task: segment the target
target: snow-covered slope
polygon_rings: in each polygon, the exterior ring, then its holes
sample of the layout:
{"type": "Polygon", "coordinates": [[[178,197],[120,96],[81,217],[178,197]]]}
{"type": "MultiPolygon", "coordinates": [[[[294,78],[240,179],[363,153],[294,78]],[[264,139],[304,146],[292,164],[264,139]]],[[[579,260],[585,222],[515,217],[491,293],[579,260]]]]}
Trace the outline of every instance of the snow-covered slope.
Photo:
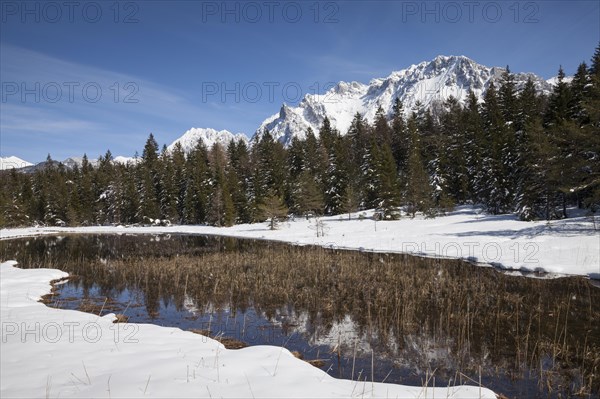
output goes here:
{"type": "Polygon", "coordinates": [[[406,217],[396,221],[377,222],[376,226],[366,218],[373,217],[373,210],[352,214],[352,220],[341,220],[340,215],[320,218],[327,228],[326,236],[315,237],[314,221],[301,218],[288,222],[278,230],[270,230],[266,224],[241,224],[226,228],[206,226],[135,227],[110,227],[100,226],[61,228],[56,227],[38,228],[0,229],[0,237],[4,239],[45,234],[62,234],[71,233],[94,234],[114,233],[143,234],[165,233],[203,234],[283,241],[289,243],[392,253],[406,253],[418,255],[467,259],[471,261],[521,272],[546,272],[557,275],[581,275],[600,280],[600,238],[597,228],[600,218],[588,216],[575,209],[569,209],[571,217],[562,220],[525,222],[520,220],[514,215],[486,215],[480,208],[472,206],[461,206],[443,217],[427,218],[420,215],[413,219],[406,217]]]}
{"type": "MultiPolygon", "coordinates": [[[[405,114],[409,115],[417,102],[421,102],[426,108],[440,103],[452,96],[464,103],[471,88],[481,101],[491,82],[498,83],[505,68],[483,66],[464,56],[438,56],[434,60],[413,65],[406,69],[392,73],[386,78],[373,79],[367,84],[356,82],[341,82],[324,94],[317,95],[307,94],[296,108],[284,104],[278,113],[265,120],[254,134],[260,134],[266,128],[278,139],[285,144],[289,144],[293,136],[304,137],[306,130],[310,127],[317,133],[324,118],[328,117],[332,123],[342,134],[346,133],[353,117],[357,112],[364,116],[371,123],[380,104],[390,117],[396,96],[402,101],[405,114]]],[[[552,88],[552,84],[531,73],[516,73],[515,77],[517,89],[523,86],[530,76],[540,92],[549,93],[552,88]]]]}
{"type": "Polygon", "coordinates": [[[15,156],[10,156],[8,157],[0,157],[0,170],[15,169],[17,169],[33,165],[33,164],[29,162],[15,156]]]}
{"type": "MultiPolygon", "coordinates": [[[[83,158],[81,157],[69,157],[61,162],[66,168],[71,169],[75,167],[81,167],[83,162],[83,158]]],[[[93,166],[97,165],[97,159],[88,159],[88,162],[93,166]]]]}
{"type": "MultiPolygon", "coordinates": [[[[64,166],[68,168],[81,167],[83,162],[83,157],[69,157],[61,162],[64,166]]],[[[135,164],[139,162],[140,158],[127,157],[123,156],[117,156],[113,158],[113,164],[124,164],[122,165],[131,164],[135,164]]],[[[98,166],[98,159],[87,159],[91,166],[98,166]]]]}
{"type": "Polygon", "coordinates": [[[219,143],[226,147],[230,142],[232,140],[248,142],[248,138],[245,134],[241,133],[234,134],[226,130],[222,130],[218,131],[210,128],[192,128],[187,131],[179,138],[175,140],[172,144],[168,146],[168,150],[173,150],[174,146],[179,142],[186,153],[190,152],[196,145],[200,139],[202,140],[209,150],[215,143],[219,143]]]}
{"type": "MultiPolygon", "coordinates": [[[[83,163],[83,158],[74,156],[75,157],[69,157],[62,161],[57,161],[53,160],[51,165],[57,166],[61,164],[68,169],[72,169],[76,167],[81,167],[83,163]]],[[[28,165],[23,167],[19,170],[24,173],[33,173],[39,170],[43,170],[45,168],[49,166],[48,161],[44,161],[36,164],[32,164],[28,163],[28,165]]],[[[133,165],[140,162],[141,158],[137,158],[120,156],[113,157],[113,164],[133,165]]],[[[88,159],[89,164],[92,166],[98,166],[98,159],[88,159]]]]}
{"type": "MultiPolygon", "coordinates": [[[[546,82],[550,84],[552,86],[554,86],[558,84],[558,76],[556,76],[546,80],[546,82]]],[[[573,79],[573,76],[565,76],[563,80],[566,83],[571,83],[573,79]]]]}
{"type": "Polygon", "coordinates": [[[122,156],[117,156],[113,158],[113,163],[126,165],[127,164],[136,164],[140,162],[141,158],[128,157],[122,156]]]}

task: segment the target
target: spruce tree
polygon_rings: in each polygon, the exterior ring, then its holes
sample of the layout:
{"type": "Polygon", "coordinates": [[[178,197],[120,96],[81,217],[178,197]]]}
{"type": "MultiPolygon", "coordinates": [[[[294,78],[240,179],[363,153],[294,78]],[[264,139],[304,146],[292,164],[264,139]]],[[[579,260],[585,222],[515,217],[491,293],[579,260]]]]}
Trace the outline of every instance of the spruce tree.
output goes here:
{"type": "Polygon", "coordinates": [[[410,139],[410,150],[408,160],[407,190],[406,194],[407,212],[413,217],[419,212],[429,213],[433,206],[431,199],[432,195],[428,177],[421,154],[421,138],[419,132],[415,113],[408,119],[407,128],[410,139]]]}
{"type": "Polygon", "coordinates": [[[93,184],[93,169],[89,162],[87,155],[85,153],[82,159],[82,164],[80,171],[81,176],[77,186],[78,187],[80,208],[80,220],[83,225],[87,225],[92,224],[95,218],[94,216],[95,212],[95,202],[93,184]]]}
{"type": "Polygon", "coordinates": [[[391,148],[389,144],[383,143],[381,146],[379,158],[378,191],[379,202],[378,207],[382,210],[384,219],[397,219],[400,215],[399,211],[400,201],[400,190],[396,166],[396,162],[393,156],[391,148]]]}
{"type": "Polygon", "coordinates": [[[584,96],[583,103],[584,114],[587,116],[587,122],[582,127],[583,132],[588,148],[585,154],[585,164],[584,169],[587,173],[581,185],[582,188],[580,197],[585,206],[596,212],[600,209],[600,162],[597,161],[600,159],[600,45],[599,43],[592,58],[589,70],[589,84],[584,96]]]}
{"type": "Polygon", "coordinates": [[[240,140],[236,142],[231,140],[227,150],[229,162],[231,167],[228,172],[228,177],[230,184],[231,194],[238,223],[248,223],[252,221],[252,217],[250,204],[251,186],[251,177],[252,173],[251,168],[250,156],[247,144],[240,140]]]}
{"type": "MultiPolygon", "coordinates": [[[[364,120],[360,113],[357,112],[354,116],[346,136],[343,138],[346,149],[346,169],[349,176],[361,176],[361,171],[362,163],[365,157],[365,153],[370,151],[370,139],[368,129],[368,125],[364,120]]],[[[348,180],[348,192],[351,192],[353,197],[360,198],[363,186],[363,180],[358,178],[348,180]]]]}
{"type": "Polygon", "coordinates": [[[571,189],[576,165],[576,155],[578,143],[575,138],[578,134],[579,128],[578,123],[570,118],[569,107],[571,100],[571,93],[568,83],[564,81],[565,75],[561,66],[558,75],[558,80],[550,97],[545,115],[545,126],[547,130],[549,143],[546,149],[549,169],[548,180],[549,191],[547,198],[549,211],[547,213],[548,218],[567,217],[567,204],[571,189]],[[555,211],[558,206],[559,212],[555,211]]]}
{"type": "Polygon", "coordinates": [[[394,158],[396,161],[396,166],[399,176],[401,187],[405,187],[408,168],[409,138],[406,129],[406,123],[404,119],[403,108],[402,104],[399,98],[396,96],[393,107],[393,114],[391,126],[391,147],[394,158]]]}
{"type": "Polygon", "coordinates": [[[182,224],[186,222],[185,215],[185,196],[187,183],[186,176],[186,168],[185,170],[186,160],[185,155],[181,145],[178,141],[171,152],[171,160],[173,167],[172,175],[173,177],[174,203],[177,221],[182,224]]]}
{"type": "Polygon", "coordinates": [[[177,216],[177,203],[178,187],[175,175],[175,168],[172,157],[166,146],[164,145],[159,158],[158,167],[158,186],[159,190],[158,195],[161,219],[172,220],[176,220],[177,216]]]}
{"type": "Polygon", "coordinates": [[[294,207],[292,210],[299,215],[311,214],[315,214],[319,215],[323,213],[323,196],[320,188],[314,178],[308,170],[305,170],[297,177],[292,194],[294,207]]]}
{"type": "Polygon", "coordinates": [[[434,170],[433,185],[436,189],[435,200],[436,204],[442,211],[451,208],[454,201],[461,203],[465,203],[469,195],[469,186],[467,164],[465,149],[465,128],[463,125],[463,116],[462,109],[457,99],[451,96],[444,103],[444,111],[441,117],[441,129],[436,150],[436,167],[434,170]]]}
{"type": "Polygon", "coordinates": [[[505,123],[504,134],[502,138],[501,149],[501,163],[506,183],[505,187],[509,190],[507,193],[506,203],[503,211],[513,211],[514,187],[516,180],[516,132],[517,106],[517,96],[514,76],[510,71],[508,65],[501,78],[501,84],[498,93],[498,103],[503,115],[505,123]]]}
{"type": "Polygon", "coordinates": [[[377,110],[375,116],[373,123],[373,133],[378,143],[382,144],[391,145],[391,130],[387,118],[383,109],[380,104],[377,110]]]}
{"type": "Polygon", "coordinates": [[[521,220],[532,220],[545,216],[545,204],[543,200],[545,193],[546,174],[547,170],[545,166],[546,162],[544,152],[547,146],[543,131],[541,113],[541,102],[537,94],[533,81],[529,78],[526,83],[518,98],[518,105],[515,123],[516,133],[516,182],[515,208],[521,220]]]}
{"type": "Polygon", "coordinates": [[[374,135],[371,135],[368,146],[363,152],[360,170],[361,201],[361,207],[368,209],[378,207],[380,202],[379,191],[381,185],[379,171],[380,157],[379,150],[379,146],[374,135]]]}
{"type": "Polygon", "coordinates": [[[323,173],[322,183],[324,188],[324,196],[325,213],[330,215],[342,213],[345,209],[348,180],[347,172],[344,169],[344,164],[342,147],[339,132],[331,127],[329,120],[326,117],[320,129],[320,145],[322,153],[326,159],[326,167],[323,173]]]}
{"type": "Polygon", "coordinates": [[[480,107],[477,98],[472,90],[469,90],[467,102],[463,112],[464,135],[465,137],[464,148],[467,173],[469,200],[475,203],[483,203],[486,190],[485,170],[483,166],[483,159],[487,145],[486,137],[484,133],[480,107]]]}
{"type": "Polygon", "coordinates": [[[211,176],[210,183],[209,206],[207,218],[208,223],[218,226],[229,226],[233,224],[236,218],[233,200],[231,196],[231,192],[227,175],[228,164],[225,152],[220,143],[215,143],[211,149],[209,154],[210,170],[211,176]]]}
{"type": "Polygon", "coordinates": [[[507,150],[509,139],[507,138],[510,134],[506,126],[506,122],[499,104],[497,92],[492,81],[484,96],[483,113],[484,129],[486,136],[486,145],[483,158],[484,190],[483,197],[487,210],[493,214],[497,214],[509,212],[512,208],[513,200],[513,190],[509,179],[511,167],[508,157],[512,155],[507,150]]]}
{"type": "Polygon", "coordinates": [[[285,190],[286,169],[285,166],[285,151],[281,143],[275,140],[266,128],[261,137],[254,143],[251,154],[252,162],[252,169],[251,188],[252,194],[251,203],[252,213],[255,218],[261,218],[261,207],[269,193],[274,192],[278,196],[283,198],[285,190]]]}
{"type": "Polygon", "coordinates": [[[209,196],[210,192],[210,172],[208,162],[208,154],[205,144],[200,140],[189,154],[186,160],[186,178],[185,207],[185,219],[188,224],[204,224],[207,220],[209,196]]]}
{"type": "Polygon", "coordinates": [[[576,121],[581,125],[589,124],[589,117],[587,114],[584,103],[585,99],[589,97],[589,92],[591,88],[591,80],[587,65],[585,63],[581,63],[578,68],[570,84],[570,89],[571,95],[569,99],[568,112],[569,118],[576,121]]]}

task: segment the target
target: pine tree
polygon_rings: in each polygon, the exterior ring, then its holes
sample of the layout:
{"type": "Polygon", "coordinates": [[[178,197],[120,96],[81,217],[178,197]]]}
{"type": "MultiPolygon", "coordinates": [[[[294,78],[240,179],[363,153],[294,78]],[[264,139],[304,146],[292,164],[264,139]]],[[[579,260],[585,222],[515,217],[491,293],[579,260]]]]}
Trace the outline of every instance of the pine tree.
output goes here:
{"type": "Polygon", "coordinates": [[[319,215],[323,213],[323,208],[324,206],[322,193],[314,178],[308,170],[304,170],[296,179],[296,183],[293,190],[292,195],[294,207],[293,212],[301,215],[310,214],[315,214],[319,215]]]}
{"type": "Polygon", "coordinates": [[[600,162],[597,161],[600,159],[600,45],[599,43],[592,58],[589,70],[589,83],[588,88],[585,92],[583,102],[583,109],[588,121],[582,127],[583,132],[587,146],[587,150],[584,156],[585,161],[583,169],[586,173],[580,186],[581,188],[579,197],[585,205],[595,212],[600,208],[600,162]]]}
{"type": "Polygon", "coordinates": [[[155,139],[152,133],[150,133],[143,150],[142,157],[142,162],[149,168],[155,167],[158,160],[158,150],[159,152],[158,144],[155,139]]]}
{"type": "Polygon", "coordinates": [[[592,99],[594,90],[593,80],[585,63],[581,63],[569,86],[569,100],[568,121],[562,124],[563,135],[559,135],[565,142],[561,144],[562,152],[566,158],[563,165],[567,169],[562,173],[567,175],[565,183],[561,189],[564,194],[563,198],[572,203],[576,203],[580,208],[593,202],[588,201],[599,181],[600,171],[598,159],[600,155],[600,129],[593,127],[592,116],[595,112],[588,106],[588,100],[592,99]]]}
{"type": "Polygon", "coordinates": [[[383,143],[380,150],[379,169],[379,183],[378,192],[379,202],[378,206],[382,211],[385,219],[397,219],[400,215],[399,211],[400,201],[400,189],[399,185],[395,159],[394,159],[390,145],[383,143]]]}
{"type": "Polygon", "coordinates": [[[171,161],[173,166],[173,170],[172,174],[173,178],[173,192],[175,196],[174,202],[177,223],[185,223],[185,196],[187,184],[185,167],[186,163],[185,155],[181,145],[178,141],[171,152],[171,161]]]}
{"type": "Polygon", "coordinates": [[[510,71],[509,65],[501,75],[500,87],[498,91],[498,103],[503,115],[505,121],[508,125],[512,125],[515,122],[517,110],[517,97],[514,76],[510,71]]]}
{"type": "MultiPolygon", "coordinates": [[[[598,160],[600,156],[600,44],[594,53],[589,69],[584,63],[580,64],[573,79],[568,87],[569,107],[569,120],[561,124],[549,124],[552,132],[553,142],[561,147],[560,154],[569,158],[556,163],[563,168],[559,180],[564,183],[560,189],[563,200],[574,202],[580,207],[588,207],[593,213],[600,208],[600,168],[598,160]]],[[[563,201],[563,214],[565,209],[563,201]]],[[[555,98],[554,105],[558,102],[555,98]]],[[[559,94],[553,92],[553,96],[559,94]]]]}
{"type": "Polygon", "coordinates": [[[444,102],[444,110],[441,120],[441,130],[436,151],[436,159],[434,172],[433,185],[436,189],[435,200],[437,206],[441,209],[447,209],[452,207],[453,200],[459,203],[465,203],[469,195],[469,188],[467,160],[467,156],[465,153],[465,128],[463,125],[463,115],[461,106],[453,96],[444,102]]]}
{"type": "Polygon", "coordinates": [[[323,176],[326,163],[325,162],[326,158],[318,141],[312,129],[308,128],[305,141],[303,146],[304,148],[304,170],[307,170],[314,177],[319,184],[323,183],[321,177],[323,176]]]}
{"type": "Polygon", "coordinates": [[[432,209],[433,205],[431,201],[431,190],[429,184],[429,178],[427,174],[421,154],[421,140],[417,124],[416,115],[414,114],[408,119],[407,128],[410,139],[410,151],[408,161],[407,194],[406,192],[407,211],[413,218],[418,211],[427,213],[432,209]]]}
{"type": "Polygon", "coordinates": [[[502,113],[505,122],[504,133],[501,144],[501,162],[504,178],[506,182],[505,188],[507,189],[504,209],[502,210],[505,212],[513,210],[514,194],[514,188],[516,180],[516,164],[517,160],[516,147],[516,126],[515,122],[517,118],[517,96],[514,76],[510,71],[508,65],[501,78],[501,83],[498,94],[498,104],[502,113]]]}
{"type": "Polygon", "coordinates": [[[260,218],[261,212],[261,206],[270,192],[275,192],[277,196],[284,197],[285,188],[286,173],[285,162],[285,151],[281,143],[275,140],[266,128],[262,135],[253,146],[251,155],[253,167],[251,186],[252,190],[251,206],[253,215],[260,218]]]}
{"type": "Polygon", "coordinates": [[[123,196],[121,216],[124,223],[135,223],[142,222],[144,221],[138,218],[138,211],[140,206],[139,201],[139,197],[136,185],[136,166],[133,164],[129,164],[125,165],[121,165],[118,169],[121,176],[122,184],[122,198],[123,196]]]}
{"type": "Polygon", "coordinates": [[[115,222],[113,218],[113,213],[114,209],[113,205],[115,201],[113,188],[111,184],[114,179],[114,170],[112,153],[108,149],[104,156],[100,156],[98,159],[97,168],[93,175],[94,177],[93,183],[94,199],[96,205],[95,210],[95,222],[102,225],[115,222]]]}
{"type": "Polygon", "coordinates": [[[515,207],[521,220],[531,220],[545,216],[545,205],[543,199],[545,195],[546,170],[544,166],[546,162],[543,152],[546,148],[546,144],[542,125],[541,110],[541,101],[537,95],[533,81],[529,78],[518,98],[518,105],[515,123],[516,135],[516,150],[517,154],[515,180],[516,184],[515,207]]]}
{"type": "Polygon", "coordinates": [[[568,84],[565,81],[565,74],[562,68],[560,66],[557,77],[557,82],[550,97],[547,110],[545,114],[545,124],[550,127],[559,125],[568,120],[569,114],[569,105],[571,101],[571,95],[568,84]]]}
{"type": "Polygon", "coordinates": [[[569,105],[571,101],[571,92],[568,84],[564,81],[565,75],[561,67],[558,74],[558,81],[549,99],[548,106],[545,116],[545,126],[549,135],[546,158],[549,166],[548,179],[549,192],[547,198],[549,211],[547,213],[547,218],[561,217],[566,218],[568,197],[572,188],[571,184],[576,166],[575,162],[578,143],[575,137],[578,133],[579,125],[569,117],[569,105]],[[560,206],[560,214],[555,211],[556,205],[560,206]]]}
{"type": "Polygon", "coordinates": [[[403,107],[401,101],[396,97],[393,107],[393,113],[391,131],[391,147],[394,158],[396,161],[396,166],[398,173],[401,187],[405,188],[406,184],[406,179],[408,171],[409,138],[406,129],[406,124],[403,113],[403,107]]]}
{"type": "Polygon", "coordinates": [[[177,203],[178,187],[175,178],[175,168],[172,157],[166,146],[163,146],[158,163],[158,186],[159,190],[158,195],[161,219],[170,221],[172,220],[176,220],[177,214],[177,203]]]}
{"type": "Polygon", "coordinates": [[[0,226],[4,227],[16,227],[25,226],[29,224],[31,216],[30,208],[30,204],[32,200],[31,186],[31,182],[15,169],[11,169],[7,176],[5,171],[0,177],[0,226]]]}
{"type": "MultiPolygon", "coordinates": [[[[361,176],[362,171],[361,167],[366,154],[370,149],[370,141],[368,129],[368,125],[358,111],[354,116],[346,136],[342,138],[344,142],[343,144],[345,148],[346,169],[349,176],[361,176]]],[[[351,191],[355,198],[360,198],[364,187],[362,179],[349,179],[348,184],[348,190],[351,191]]]]}
{"type": "Polygon", "coordinates": [[[379,193],[379,189],[381,185],[379,173],[380,156],[379,149],[375,136],[371,135],[368,147],[363,152],[362,160],[360,169],[361,175],[360,183],[361,189],[361,207],[368,209],[378,207],[380,202],[379,193]]]}
{"type": "Polygon", "coordinates": [[[290,179],[293,180],[297,179],[300,174],[304,171],[304,157],[305,153],[304,144],[305,142],[301,140],[296,136],[294,136],[291,141],[290,145],[287,149],[287,165],[289,173],[290,179]]]}
{"type": "Polygon", "coordinates": [[[224,151],[222,147],[219,143],[215,143],[211,149],[209,156],[211,172],[210,189],[208,217],[207,219],[209,223],[218,226],[230,226],[236,221],[234,204],[230,194],[229,183],[227,176],[227,159],[224,151]]]}
{"type": "Polygon", "coordinates": [[[391,130],[383,108],[379,105],[378,109],[377,109],[373,123],[373,133],[378,143],[382,144],[391,145],[391,130]]]}
{"type": "Polygon", "coordinates": [[[325,118],[320,128],[319,136],[319,152],[323,158],[322,165],[326,165],[322,171],[322,175],[321,180],[324,191],[323,193],[325,213],[330,215],[337,214],[344,212],[344,205],[346,202],[346,193],[348,181],[346,172],[344,168],[345,164],[343,158],[343,149],[338,130],[332,129],[329,119],[325,118]]]}
{"type": "Polygon", "coordinates": [[[208,210],[210,179],[210,174],[208,162],[208,155],[206,147],[201,139],[194,148],[188,155],[185,168],[186,172],[185,211],[185,219],[188,224],[201,224],[206,223],[207,219],[208,210]]]}
{"type": "Polygon", "coordinates": [[[487,143],[483,128],[483,124],[480,107],[477,98],[472,90],[469,90],[467,103],[463,112],[464,136],[465,136],[464,149],[467,174],[469,199],[474,203],[481,203],[484,201],[486,189],[485,170],[482,165],[487,143]]]}
{"type": "Polygon", "coordinates": [[[587,65],[585,63],[581,63],[578,67],[577,71],[570,84],[570,93],[571,91],[570,101],[568,107],[568,115],[570,119],[575,120],[581,125],[589,124],[589,117],[586,112],[584,104],[585,99],[589,97],[588,91],[591,89],[591,80],[587,65]]]}
{"type": "Polygon", "coordinates": [[[227,149],[230,166],[228,173],[229,186],[231,190],[231,195],[238,223],[248,223],[252,221],[251,208],[250,209],[249,197],[251,177],[250,157],[248,147],[244,141],[235,142],[231,141],[227,149]]]}
{"type": "Polygon", "coordinates": [[[508,157],[512,155],[507,148],[509,132],[506,127],[506,123],[499,104],[496,90],[494,84],[490,83],[485,95],[483,109],[484,130],[486,135],[486,148],[484,148],[483,165],[484,170],[483,172],[485,185],[483,198],[488,211],[493,214],[505,213],[510,211],[513,203],[511,183],[509,179],[511,166],[508,157]]]}
{"type": "Polygon", "coordinates": [[[94,222],[95,204],[93,185],[93,169],[89,162],[87,155],[84,153],[82,160],[82,165],[80,169],[81,177],[77,185],[79,194],[80,212],[80,220],[83,225],[88,225],[94,222]]]}
{"type": "Polygon", "coordinates": [[[592,56],[591,63],[589,70],[589,72],[592,78],[600,76],[600,44],[596,47],[594,55],[592,56]]]}
{"type": "Polygon", "coordinates": [[[160,178],[158,174],[158,144],[151,133],[146,142],[142,155],[142,161],[138,164],[137,171],[137,186],[140,200],[137,218],[144,223],[152,223],[160,217],[159,194],[161,190],[160,182],[160,178]]]}

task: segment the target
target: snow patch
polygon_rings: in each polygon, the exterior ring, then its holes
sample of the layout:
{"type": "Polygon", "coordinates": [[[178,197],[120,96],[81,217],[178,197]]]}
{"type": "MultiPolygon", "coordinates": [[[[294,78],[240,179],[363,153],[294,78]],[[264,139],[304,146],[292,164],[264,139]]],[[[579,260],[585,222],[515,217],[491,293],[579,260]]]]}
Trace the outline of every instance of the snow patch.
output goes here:
{"type": "Polygon", "coordinates": [[[0,170],[18,169],[33,165],[33,164],[29,162],[15,156],[11,156],[7,157],[0,157],[0,170]]]}
{"type": "Polygon", "coordinates": [[[459,386],[444,388],[427,388],[335,379],[324,372],[295,357],[285,348],[269,346],[256,346],[238,350],[228,350],[215,340],[176,328],[168,328],[150,324],[112,323],[117,318],[112,313],[103,317],[77,311],[49,308],[36,300],[50,291],[49,281],[67,276],[64,272],[48,269],[17,269],[12,262],[0,263],[0,314],[2,326],[0,381],[0,393],[2,397],[56,397],[64,398],[113,397],[123,398],[154,397],[250,397],[267,398],[312,397],[345,398],[355,396],[365,397],[456,398],[496,398],[495,394],[488,389],[471,386],[459,386]]]}

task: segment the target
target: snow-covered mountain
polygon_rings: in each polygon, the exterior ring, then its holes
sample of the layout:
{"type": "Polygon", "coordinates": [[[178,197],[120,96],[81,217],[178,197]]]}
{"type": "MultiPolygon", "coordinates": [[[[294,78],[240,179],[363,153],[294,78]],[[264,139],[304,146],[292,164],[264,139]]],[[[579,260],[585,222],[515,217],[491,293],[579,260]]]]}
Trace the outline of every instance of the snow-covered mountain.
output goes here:
{"type": "Polygon", "coordinates": [[[0,170],[17,169],[18,169],[33,165],[33,164],[29,162],[15,156],[10,156],[8,157],[0,157],[0,170]]]}
{"type": "MultiPolygon", "coordinates": [[[[302,139],[310,126],[317,135],[325,116],[329,118],[333,127],[338,129],[342,135],[346,133],[354,116],[358,112],[371,123],[380,104],[390,117],[396,96],[402,101],[405,114],[409,114],[418,101],[426,107],[431,107],[442,102],[452,96],[463,102],[467,99],[470,88],[481,101],[491,82],[498,83],[505,68],[483,66],[464,56],[439,56],[431,61],[421,63],[400,71],[393,72],[386,78],[373,79],[367,84],[356,82],[340,82],[324,94],[307,94],[296,108],[284,104],[278,113],[265,120],[256,131],[255,135],[260,135],[266,128],[279,140],[287,145],[295,135],[302,139]]],[[[517,89],[521,88],[530,76],[539,91],[547,94],[552,90],[552,84],[531,73],[516,73],[515,78],[517,89]]]]}
{"type": "Polygon", "coordinates": [[[234,134],[226,130],[222,130],[218,131],[210,128],[192,128],[187,131],[179,138],[175,140],[172,144],[167,147],[169,151],[173,150],[176,144],[180,143],[185,153],[190,152],[196,145],[201,138],[205,144],[209,149],[217,142],[221,144],[225,147],[229,144],[231,140],[248,142],[248,138],[245,134],[241,133],[234,134]]]}
{"type": "MultiPolygon", "coordinates": [[[[58,167],[61,163],[66,169],[71,169],[82,166],[83,158],[74,156],[61,161],[52,160],[51,164],[48,163],[48,161],[44,161],[34,164],[29,163],[27,162],[25,166],[20,167],[19,171],[25,173],[33,173],[39,170],[42,170],[46,168],[51,165],[58,167]]],[[[113,158],[113,164],[135,164],[140,162],[140,158],[126,157],[122,156],[118,156],[113,158]]],[[[88,161],[91,166],[98,166],[98,159],[89,159],[88,161]]]]}
{"type": "Polygon", "coordinates": [[[125,165],[130,164],[136,164],[141,161],[141,158],[137,157],[138,158],[121,156],[117,156],[113,158],[113,163],[121,164],[125,165]]]}
{"type": "MultiPolygon", "coordinates": [[[[71,169],[77,166],[77,167],[81,167],[83,161],[83,157],[69,157],[61,162],[66,168],[71,169]]],[[[95,159],[91,159],[87,161],[93,166],[97,165],[97,160],[95,159]]]]}
{"type": "MultiPolygon", "coordinates": [[[[64,166],[68,168],[72,168],[76,166],[81,168],[83,161],[83,157],[69,157],[61,162],[64,166]]],[[[121,156],[113,157],[113,164],[124,164],[122,165],[131,164],[135,164],[139,162],[141,158],[137,158],[121,156]]],[[[89,164],[93,166],[98,166],[98,159],[88,159],[89,164]]]]}
{"type": "MultiPolygon", "coordinates": [[[[546,80],[546,82],[550,84],[552,86],[554,86],[558,84],[558,76],[556,76],[546,80]]],[[[565,76],[563,80],[566,83],[571,83],[574,77],[572,76],[565,76]]]]}

